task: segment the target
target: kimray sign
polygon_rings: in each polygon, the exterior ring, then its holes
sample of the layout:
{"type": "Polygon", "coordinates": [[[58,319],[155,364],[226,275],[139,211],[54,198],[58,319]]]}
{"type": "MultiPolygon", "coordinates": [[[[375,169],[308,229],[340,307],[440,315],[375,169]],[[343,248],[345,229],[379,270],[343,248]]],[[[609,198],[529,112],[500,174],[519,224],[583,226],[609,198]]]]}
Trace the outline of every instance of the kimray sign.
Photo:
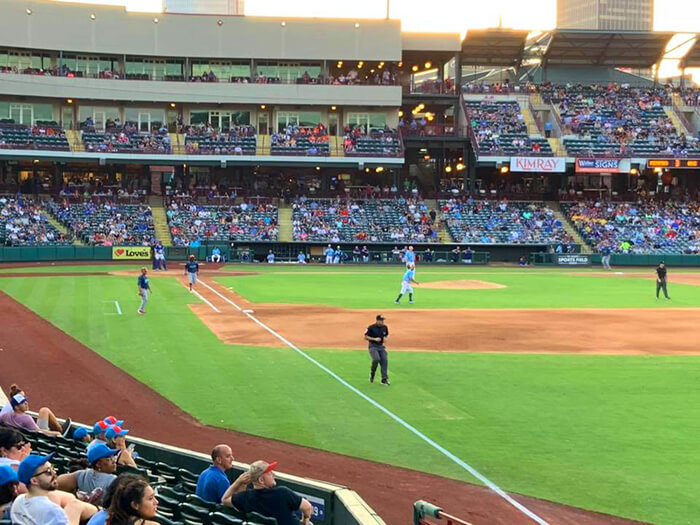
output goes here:
{"type": "Polygon", "coordinates": [[[556,173],[562,173],[566,171],[566,159],[562,157],[512,157],[510,168],[512,172],[533,172],[556,173]]]}

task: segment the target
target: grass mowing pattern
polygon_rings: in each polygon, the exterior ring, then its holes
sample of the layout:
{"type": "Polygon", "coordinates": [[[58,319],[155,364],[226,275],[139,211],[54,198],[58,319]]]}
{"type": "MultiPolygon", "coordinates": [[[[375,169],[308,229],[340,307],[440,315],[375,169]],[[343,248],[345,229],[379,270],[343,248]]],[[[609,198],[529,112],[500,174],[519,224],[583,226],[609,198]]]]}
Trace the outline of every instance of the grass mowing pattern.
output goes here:
{"type": "MultiPolygon", "coordinates": [[[[700,360],[695,357],[648,357],[403,353],[390,353],[393,387],[385,389],[367,384],[367,351],[314,350],[311,355],[507,489],[595,510],[658,523],[693,523],[700,510],[694,497],[700,488],[700,459],[695,440],[700,430],[700,360]]],[[[138,304],[135,279],[124,277],[57,277],[49,279],[1,279],[0,288],[206,423],[463,479],[465,474],[412,435],[288,349],[267,349],[222,345],[185,305],[197,300],[173,279],[153,279],[154,293],[147,317],[134,315],[138,304]],[[203,405],[197,402],[200,395],[213,393],[220,402],[203,405]],[[117,316],[113,301],[118,300],[125,315],[117,316]]],[[[334,274],[337,279],[358,289],[357,281],[334,274]]],[[[637,280],[620,278],[619,282],[633,286],[637,280]]],[[[511,278],[496,272],[491,280],[511,278]]],[[[462,278],[444,274],[437,279],[462,278]]],[[[283,274],[288,283],[297,276],[283,274]]]]}

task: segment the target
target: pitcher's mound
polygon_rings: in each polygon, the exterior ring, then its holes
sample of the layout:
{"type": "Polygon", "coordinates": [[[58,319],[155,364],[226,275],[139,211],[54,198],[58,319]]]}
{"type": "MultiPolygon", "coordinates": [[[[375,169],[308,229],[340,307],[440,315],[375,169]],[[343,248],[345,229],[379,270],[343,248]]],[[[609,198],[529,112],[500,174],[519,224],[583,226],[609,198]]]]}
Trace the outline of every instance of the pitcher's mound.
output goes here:
{"type": "Polygon", "coordinates": [[[506,288],[506,286],[501,284],[478,280],[452,280],[450,281],[438,281],[423,283],[419,286],[421,288],[451,290],[470,290],[493,289],[497,289],[506,288]]]}

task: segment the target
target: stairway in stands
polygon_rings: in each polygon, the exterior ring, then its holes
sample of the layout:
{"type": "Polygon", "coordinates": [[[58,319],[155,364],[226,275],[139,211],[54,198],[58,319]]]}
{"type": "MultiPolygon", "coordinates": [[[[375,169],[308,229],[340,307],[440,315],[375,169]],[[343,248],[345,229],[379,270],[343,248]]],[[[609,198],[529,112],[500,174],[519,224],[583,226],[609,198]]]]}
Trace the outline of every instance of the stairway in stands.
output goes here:
{"type": "Polygon", "coordinates": [[[544,136],[537,123],[528,105],[521,102],[521,112],[524,118],[523,119],[527,127],[529,137],[538,136],[544,136]]]}
{"type": "Polygon", "coordinates": [[[678,134],[684,134],[687,136],[692,136],[692,132],[689,130],[687,128],[678,115],[673,107],[669,106],[664,106],[664,110],[667,116],[672,122],[678,134]]]}
{"type": "Polygon", "coordinates": [[[256,143],[256,156],[266,155],[270,155],[270,135],[257,134],[256,143]]]}
{"type": "Polygon", "coordinates": [[[158,204],[151,202],[151,207],[156,238],[162,242],[164,246],[172,246],[172,239],[169,226],[168,227],[167,217],[162,202],[158,204]]]}
{"type": "Polygon", "coordinates": [[[547,201],[546,206],[553,210],[557,219],[561,222],[564,228],[569,235],[574,238],[576,244],[581,245],[581,253],[585,254],[589,254],[593,253],[591,246],[586,243],[586,242],[572,223],[568,219],[561,209],[559,202],[555,201],[547,201]]]}
{"type": "Polygon", "coordinates": [[[293,242],[292,209],[289,204],[281,202],[278,211],[278,223],[279,233],[278,238],[279,242],[293,242]]]}
{"type": "Polygon", "coordinates": [[[329,141],[330,157],[340,157],[344,156],[343,137],[331,136],[329,137],[329,141]]]}
{"type": "Polygon", "coordinates": [[[563,157],[567,156],[566,149],[561,138],[555,137],[550,137],[547,139],[553,152],[555,156],[563,157]]]}
{"type": "Polygon", "coordinates": [[[445,223],[442,219],[439,205],[437,199],[425,199],[425,202],[429,209],[430,210],[435,210],[436,214],[436,221],[438,225],[438,242],[444,244],[453,242],[445,223]]]}
{"type": "Polygon", "coordinates": [[[172,133],[168,133],[171,143],[171,152],[174,154],[186,154],[185,145],[185,138],[184,134],[172,133]]]}
{"type": "Polygon", "coordinates": [[[66,130],[66,138],[68,141],[70,148],[71,152],[81,152],[85,151],[84,145],[81,139],[80,131],[70,130],[66,130]]]}
{"type": "MultiPolygon", "coordinates": [[[[68,229],[54,218],[51,213],[47,212],[44,215],[49,223],[57,230],[63,234],[68,236],[68,229]]],[[[76,237],[74,241],[73,240],[73,245],[83,245],[83,243],[76,237]]]]}

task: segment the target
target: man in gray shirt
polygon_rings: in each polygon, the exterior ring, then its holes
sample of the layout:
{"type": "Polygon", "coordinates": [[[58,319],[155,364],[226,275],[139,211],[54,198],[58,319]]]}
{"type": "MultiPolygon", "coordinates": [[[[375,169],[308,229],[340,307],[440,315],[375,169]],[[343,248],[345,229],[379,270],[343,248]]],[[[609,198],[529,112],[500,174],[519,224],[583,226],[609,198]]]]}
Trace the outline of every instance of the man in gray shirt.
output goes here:
{"type": "Polygon", "coordinates": [[[384,324],[385,318],[381,315],[376,315],[376,322],[368,327],[364,335],[364,339],[369,343],[368,347],[371,358],[370,382],[374,382],[375,375],[378,364],[381,368],[381,384],[385,386],[389,386],[388,371],[388,358],[385,344],[385,340],[389,337],[389,332],[388,327],[384,324]]]}

